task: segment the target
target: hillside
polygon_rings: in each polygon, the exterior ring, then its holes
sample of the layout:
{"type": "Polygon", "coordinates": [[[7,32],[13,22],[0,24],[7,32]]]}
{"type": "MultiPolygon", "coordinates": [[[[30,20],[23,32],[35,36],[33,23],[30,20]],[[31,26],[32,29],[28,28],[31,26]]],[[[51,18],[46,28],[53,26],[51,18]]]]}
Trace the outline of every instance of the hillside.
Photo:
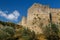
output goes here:
{"type": "Polygon", "coordinates": [[[24,28],[22,25],[18,25],[10,22],[4,22],[0,21],[0,40],[33,40],[34,39],[34,35],[35,33],[30,31],[28,28],[24,28]]]}

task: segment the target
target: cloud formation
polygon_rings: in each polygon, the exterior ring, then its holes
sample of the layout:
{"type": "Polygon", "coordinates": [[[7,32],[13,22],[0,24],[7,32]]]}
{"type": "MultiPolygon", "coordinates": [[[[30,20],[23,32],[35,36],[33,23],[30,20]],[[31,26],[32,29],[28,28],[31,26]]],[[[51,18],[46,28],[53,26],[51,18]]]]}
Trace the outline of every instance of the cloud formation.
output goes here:
{"type": "Polygon", "coordinates": [[[7,18],[5,19],[13,20],[17,20],[20,15],[20,13],[16,10],[11,13],[7,15],[5,12],[1,11],[0,12],[0,16],[7,18]]]}

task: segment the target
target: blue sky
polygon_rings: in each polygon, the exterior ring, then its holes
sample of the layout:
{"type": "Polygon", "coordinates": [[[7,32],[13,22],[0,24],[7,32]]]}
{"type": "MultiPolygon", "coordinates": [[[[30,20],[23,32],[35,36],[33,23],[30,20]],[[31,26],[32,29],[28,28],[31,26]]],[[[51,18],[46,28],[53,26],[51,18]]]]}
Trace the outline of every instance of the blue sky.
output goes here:
{"type": "Polygon", "coordinates": [[[21,21],[22,18],[22,16],[27,16],[27,11],[30,6],[35,3],[39,3],[43,5],[49,5],[51,8],[60,8],[60,0],[0,0],[0,19],[1,21],[10,21],[15,23],[18,23],[19,21],[21,21]],[[18,14],[17,13],[18,13],[18,14]],[[16,15],[17,14],[17,15],[16,15]]]}

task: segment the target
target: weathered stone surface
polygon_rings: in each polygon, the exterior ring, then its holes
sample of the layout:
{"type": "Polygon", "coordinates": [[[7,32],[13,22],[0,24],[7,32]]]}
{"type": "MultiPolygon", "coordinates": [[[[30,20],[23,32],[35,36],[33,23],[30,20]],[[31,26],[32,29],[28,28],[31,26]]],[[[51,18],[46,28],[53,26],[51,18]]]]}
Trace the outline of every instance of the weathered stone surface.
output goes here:
{"type": "MultiPolygon", "coordinates": [[[[44,26],[48,25],[50,21],[50,16],[49,15],[51,12],[52,16],[52,22],[56,24],[60,24],[60,9],[50,8],[48,8],[50,7],[46,5],[42,5],[38,3],[34,3],[28,10],[27,18],[23,17],[21,23],[23,25],[29,28],[37,33],[43,33],[42,30],[44,26]]],[[[20,23],[19,24],[20,26],[20,23]]]]}

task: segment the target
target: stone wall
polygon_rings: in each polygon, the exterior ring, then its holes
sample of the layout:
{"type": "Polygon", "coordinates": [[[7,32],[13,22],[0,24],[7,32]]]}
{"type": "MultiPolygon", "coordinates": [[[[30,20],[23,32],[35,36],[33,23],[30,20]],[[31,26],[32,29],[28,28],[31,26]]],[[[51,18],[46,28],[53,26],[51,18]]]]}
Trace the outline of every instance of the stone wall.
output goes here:
{"type": "Polygon", "coordinates": [[[60,9],[54,9],[56,8],[52,9],[54,8],[49,8],[49,6],[38,4],[40,3],[34,3],[28,10],[27,18],[22,18],[22,22],[21,20],[22,24],[23,25],[34,31],[36,32],[34,33],[44,33],[42,32],[43,28],[44,27],[49,24],[50,20],[50,14],[49,16],[50,12],[52,16],[52,22],[58,24],[60,24],[60,9]]]}

